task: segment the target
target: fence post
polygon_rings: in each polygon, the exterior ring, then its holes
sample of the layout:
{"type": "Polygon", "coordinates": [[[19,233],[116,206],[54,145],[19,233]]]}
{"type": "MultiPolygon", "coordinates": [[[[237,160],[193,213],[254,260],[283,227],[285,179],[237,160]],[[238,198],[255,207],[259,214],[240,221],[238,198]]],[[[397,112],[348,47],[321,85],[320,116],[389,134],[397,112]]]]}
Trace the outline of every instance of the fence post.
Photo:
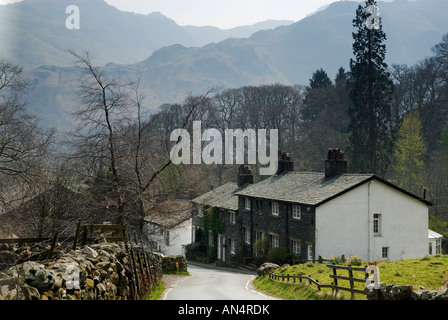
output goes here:
{"type": "MultiPolygon", "coordinates": [[[[333,275],[336,276],[337,276],[337,273],[336,268],[332,268],[333,270],[333,275]]],[[[334,284],[337,288],[338,284],[337,278],[334,278],[334,284]]],[[[338,289],[336,288],[335,287],[336,294],[338,293],[338,289]]]]}
{"type": "MultiPolygon", "coordinates": [[[[350,287],[353,291],[354,287],[353,275],[353,271],[352,269],[348,269],[349,276],[350,280],[350,287]]],[[[355,294],[352,290],[351,292],[351,300],[354,300],[355,298],[355,294]]],[[[348,266],[351,267],[351,265],[348,266]]]]}
{"type": "Polygon", "coordinates": [[[54,250],[56,245],[58,234],[58,233],[59,232],[55,231],[51,246],[49,253],[47,257],[47,259],[51,259],[54,252],[54,250]]]}
{"type": "Polygon", "coordinates": [[[76,250],[77,242],[77,240],[79,236],[81,224],[81,222],[79,218],[78,220],[75,236],[73,244],[73,250],[76,250]]]}

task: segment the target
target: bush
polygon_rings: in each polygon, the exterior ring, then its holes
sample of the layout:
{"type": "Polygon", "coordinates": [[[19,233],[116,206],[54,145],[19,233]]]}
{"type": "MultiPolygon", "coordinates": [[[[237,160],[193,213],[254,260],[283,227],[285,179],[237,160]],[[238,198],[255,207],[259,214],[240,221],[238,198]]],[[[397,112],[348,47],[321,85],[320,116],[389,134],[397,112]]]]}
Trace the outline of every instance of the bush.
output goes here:
{"type": "Polygon", "coordinates": [[[186,248],[186,256],[188,260],[193,260],[193,261],[197,259],[197,257],[205,257],[207,253],[207,247],[202,244],[202,242],[198,243],[192,243],[187,245],[186,248]]]}
{"type": "Polygon", "coordinates": [[[267,254],[267,261],[281,265],[286,263],[291,264],[293,260],[294,256],[293,254],[289,252],[288,248],[284,247],[280,247],[278,248],[274,248],[269,250],[267,254]]]}

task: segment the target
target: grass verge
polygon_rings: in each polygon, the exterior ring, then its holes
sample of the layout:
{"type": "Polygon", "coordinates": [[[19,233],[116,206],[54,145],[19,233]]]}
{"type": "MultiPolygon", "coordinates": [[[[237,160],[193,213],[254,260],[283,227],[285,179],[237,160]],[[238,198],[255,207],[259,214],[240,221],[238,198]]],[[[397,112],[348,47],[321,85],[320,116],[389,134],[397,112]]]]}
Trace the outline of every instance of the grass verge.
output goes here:
{"type": "MultiPolygon", "coordinates": [[[[393,262],[385,261],[376,262],[379,270],[379,281],[389,285],[412,285],[415,290],[424,288],[430,290],[440,290],[448,284],[448,255],[437,255],[433,257],[426,257],[418,259],[407,259],[393,262]]],[[[255,287],[260,291],[272,296],[287,300],[349,300],[351,297],[349,292],[342,291],[336,296],[332,296],[332,290],[325,288],[320,293],[315,285],[310,285],[306,282],[291,284],[276,282],[269,280],[267,275],[255,278],[254,283],[255,287]]],[[[332,273],[332,269],[323,264],[307,263],[303,264],[281,267],[273,272],[282,275],[293,275],[301,273],[319,281],[322,284],[331,284],[333,279],[328,276],[332,273]]],[[[349,287],[349,281],[339,280],[339,286],[349,287]]],[[[365,295],[359,294],[355,294],[355,300],[366,300],[365,295]]],[[[355,283],[355,288],[363,290],[365,286],[363,283],[355,283]]],[[[358,278],[363,278],[363,273],[358,271],[354,276],[358,278]]],[[[348,276],[345,271],[338,271],[338,275],[348,276]]],[[[360,265],[363,266],[367,265],[367,262],[360,265]]]]}

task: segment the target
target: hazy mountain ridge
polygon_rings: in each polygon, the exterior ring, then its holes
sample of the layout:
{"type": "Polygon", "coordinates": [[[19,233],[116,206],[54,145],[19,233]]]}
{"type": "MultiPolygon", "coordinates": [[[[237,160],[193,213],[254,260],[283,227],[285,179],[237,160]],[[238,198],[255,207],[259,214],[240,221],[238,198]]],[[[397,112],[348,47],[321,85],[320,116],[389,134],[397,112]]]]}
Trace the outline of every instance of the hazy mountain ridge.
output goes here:
{"type": "MultiPolygon", "coordinates": [[[[107,64],[106,71],[116,75],[142,76],[142,83],[147,99],[148,107],[152,109],[158,108],[162,103],[174,103],[181,102],[187,93],[202,93],[214,87],[238,87],[246,85],[254,85],[278,83],[287,84],[307,84],[313,72],[319,68],[324,68],[332,78],[341,65],[348,69],[349,58],[352,58],[352,22],[359,2],[344,1],[334,3],[310,16],[295,23],[273,29],[259,31],[246,38],[232,38],[202,46],[192,46],[180,42],[175,45],[166,45],[146,56],[137,63],[129,64],[123,62],[107,64]]],[[[388,63],[413,64],[431,53],[431,47],[440,41],[443,34],[447,32],[448,3],[444,0],[420,0],[416,2],[379,2],[384,29],[388,37],[386,58],[388,63]]],[[[73,68],[40,67],[32,71],[30,75],[35,90],[28,99],[29,108],[46,119],[50,118],[49,124],[61,124],[67,116],[65,111],[76,106],[74,81],[79,77],[73,68]]],[[[128,15],[116,10],[110,10],[112,17],[104,15],[97,22],[97,31],[100,35],[104,31],[108,21],[115,20],[115,39],[122,30],[128,15]]],[[[112,38],[107,41],[119,56],[122,52],[133,53],[141,44],[134,46],[122,44],[112,38]]],[[[93,57],[99,59],[103,51],[94,51],[87,41],[85,47],[76,49],[89,49],[93,57]]],[[[101,0],[78,0],[79,5],[84,1],[91,1],[98,6],[109,6],[101,0]]],[[[176,26],[174,22],[167,21],[159,14],[154,15],[169,24],[176,26]]],[[[37,53],[31,50],[28,54],[32,57],[37,53]]],[[[90,27],[81,24],[81,30],[90,27]]],[[[64,5],[67,0],[59,0],[64,5]]],[[[66,30],[69,35],[74,30],[66,30]]],[[[51,0],[32,0],[38,2],[51,0]]]]}
{"type": "Polygon", "coordinates": [[[156,50],[168,45],[181,44],[185,46],[202,46],[209,42],[218,42],[230,37],[248,37],[252,33],[263,28],[273,27],[292,22],[284,21],[269,21],[254,25],[225,30],[213,28],[212,32],[207,32],[206,38],[202,34],[211,27],[180,27],[176,22],[160,13],[156,12],[146,15],[120,11],[102,0],[26,0],[22,2],[0,6],[0,52],[5,58],[23,66],[27,69],[31,69],[44,65],[68,66],[72,65],[73,61],[68,53],[68,49],[89,49],[98,64],[103,65],[111,62],[125,64],[135,63],[145,59],[156,50]],[[80,30],[68,30],[64,23],[69,16],[65,9],[70,5],[77,5],[80,11],[80,30]]]}

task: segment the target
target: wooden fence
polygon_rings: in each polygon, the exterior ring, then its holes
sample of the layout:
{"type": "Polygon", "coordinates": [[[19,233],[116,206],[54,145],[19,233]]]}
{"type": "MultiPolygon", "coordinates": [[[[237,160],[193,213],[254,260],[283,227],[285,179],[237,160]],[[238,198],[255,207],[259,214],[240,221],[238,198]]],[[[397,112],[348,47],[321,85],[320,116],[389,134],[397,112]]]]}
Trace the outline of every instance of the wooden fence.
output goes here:
{"type": "Polygon", "coordinates": [[[157,264],[155,260],[156,256],[143,248],[144,247],[135,247],[132,243],[126,245],[129,259],[130,275],[129,273],[130,289],[130,300],[137,300],[143,298],[152,288],[156,284],[162,279],[161,261],[157,264]],[[161,270],[157,270],[158,267],[161,270]]]}
{"type": "Polygon", "coordinates": [[[279,281],[289,283],[291,279],[293,284],[300,283],[304,280],[307,281],[311,285],[316,285],[319,291],[323,288],[331,288],[333,295],[339,292],[339,290],[348,291],[351,293],[351,299],[355,299],[355,294],[366,294],[364,290],[360,290],[355,288],[355,282],[360,282],[365,283],[368,276],[366,272],[366,267],[359,267],[347,266],[333,265],[330,264],[326,267],[332,268],[333,274],[328,275],[334,281],[330,284],[325,284],[321,283],[316,279],[312,279],[310,275],[306,276],[302,274],[292,275],[281,275],[273,273],[269,273],[269,279],[273,281],[279,281]],[[344,280],[349,282],[349,287],[340,286],[338,280],[344,280]],[[338,275],[336,270],[344,270],[348,271],[348,276],[338,275]],[[358,278],[354,277],[354,272],[363,272],[364,276],[363,278],[358,278]]]}

